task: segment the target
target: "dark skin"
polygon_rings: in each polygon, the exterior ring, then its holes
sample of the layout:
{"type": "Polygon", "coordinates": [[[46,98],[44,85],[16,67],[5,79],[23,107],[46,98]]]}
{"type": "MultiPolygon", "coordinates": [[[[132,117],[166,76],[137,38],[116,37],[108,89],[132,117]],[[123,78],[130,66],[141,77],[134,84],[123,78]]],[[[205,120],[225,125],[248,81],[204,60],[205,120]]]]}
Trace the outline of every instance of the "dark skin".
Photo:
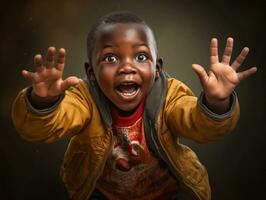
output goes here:
{"type": "MultiPolygon", "coordinates": [[[[152,86],[162,67],[162,60],[156,56],[154,43],[154,39],[149,29],[144,25],[133,23],[127,23],[119,24],[113,24],[105,25],[100,28],[94,43],[91,62],[86,64],[86,71],[89,78],[96,79],[100,87],[103,92],[115,106],[124,111],[131,111],[135,109],[143,98],[147,96],[152,86]]],[[[238,84],[244,79],[256,72],[258,68],[254,67],[238,73],[236,71],[243,62],[249,50],[246,46],[241,52],[234,62],[230,66],[230,59],[233,47],[233,39],[228,37],[226,47],[221,61],[219,61],[218,54],[218,43],[217,39],[213,38],[210,45],[210,70],[208,74],[203,67],[197,64],[192,65],[193,70],[197,73],[204,91],[207,106],[214,112],[218,114],[224,113],[228,110],[230,95],[238,84]]],[[[79,82],[78,77],[70,77],[65,80],[62,79],[65,57],[65,50],[60,48],[56,63],[54,62],[56,51],[54,47],[49,47],[47,53],[47,64],[44,66],[41,55],[36,55],[34,59],[36,67],[36,72],[32,73],[25,70],[22,71],[23,76],[32,80],[33,91],[32,94],[32,102],[38,108],[46,107],[52,104],[65,90],[79,82]]]]}
{"type": "Polygon", "coordinates": [[[105,25],[98,31],[97,36],[94,41],[91,65],[87,64],[87,74],[88,74],[97,80],[98,84],[102,91],[115,106],[121,110],[126,111],[134,110],[139,104],[143,98],[147,96],[154,82],[156,77],[158,77],[162,67],[162,60],[157,58],[152,33],[148,28],[140,24],[126,23],[128,24],[115,24],[105,25]]]}

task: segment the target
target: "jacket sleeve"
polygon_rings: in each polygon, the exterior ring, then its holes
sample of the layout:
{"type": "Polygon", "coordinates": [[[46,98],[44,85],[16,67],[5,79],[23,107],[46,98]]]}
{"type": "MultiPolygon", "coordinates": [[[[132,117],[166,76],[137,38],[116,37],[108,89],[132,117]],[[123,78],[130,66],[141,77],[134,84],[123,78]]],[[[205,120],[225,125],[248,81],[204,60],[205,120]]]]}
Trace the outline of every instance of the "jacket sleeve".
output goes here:
{"type": "Polygon", "coordinates": [[[84,82],[82,80],[79,84],[66,90],[65,93],[59,100],[56,104],[49,108],[45,109],[35,109],[31,104],[28,96],[31,88],[26,88],[19,93],[13,104],[12,111],[12,117],[14,125],[16,129],[21,135],[25,139],[34,142],[50,142],[55,140],[65,135],[73,135],[79,133],[86,123],[90,120],[91,114],[91,105],[88,99],[88,91],[84,82]]]}
{"type": "Polygon", "coordinates": [[[198,142],[203,143],[211,141],[218,139],[231,131],[235,127],[239,117],[240,111],[238,100],[235,92],[232,93],[230,97],[230,106],[229,110],[225,113],[221,115],[215,113],[208,109],[204,102],[204,95],[202,92],[199,98],[195,97],[192,92],[187,86],[180,82],[176,80],[169,81],[168,93],[166,103],[166,123],[171,132],[178,136],[194,140],[198,142]]]}

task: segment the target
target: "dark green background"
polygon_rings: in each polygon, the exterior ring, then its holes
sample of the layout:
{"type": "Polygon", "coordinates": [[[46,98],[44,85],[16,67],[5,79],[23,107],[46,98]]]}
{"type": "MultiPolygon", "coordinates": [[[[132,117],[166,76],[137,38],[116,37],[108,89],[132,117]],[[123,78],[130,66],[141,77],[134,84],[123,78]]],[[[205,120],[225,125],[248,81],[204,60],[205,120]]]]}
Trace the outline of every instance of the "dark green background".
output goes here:
{"type": "Polygon", "coordinates": [[[35,144],[22,140],[13,128],[10,114],[12,102],[19,91],[31,83],[21,77],[21,69],[33,69],[33,56],[37,53],[44,53],[48,47],[52,45],[66,48],[67,54],[65,77],[71,75],[84,76],[83,64],[86,60],[86,35],[93,22],[102,15],[115,10],[129,10],[135,12],[144,18],[155,31],[158,39],[159,52],[164,59],[164,69],[172,75],[185,83],[198,95],[201,90],[198,78],[191,68],[191,63],[198,63],[208,67],[209,51],[209,42],[212,37],[217,37],[219,40],[221,56],[227,36],[235,37],[234,59],[244,46],[250,47],[250,52],[241,70],[251,66],[257,66],[259,72],[241,83],[236,90],[238,94],[241,106],[241,115],[239,123],[233,133],[216,142],[201,145],[190,141],[183,141],[197,152],[198,156],[208,169],[214,200],[264,199],[266,186],[265,181],[266,176],[265,135],[265,86],[265,30],[265,10],[259,1],[216,1],[212,0],[204,1],[137,1],[124,1],[120,0],[108,1],[51,1],[8,1],[1,3],[0,34],[1,38],[0,47],[1,86],[0,95],[0,199],[11,200],[28,200],[67,199],[66,192],[59,178],[59,169],[68,140],[64,139],[50,144],[35,144]]]}

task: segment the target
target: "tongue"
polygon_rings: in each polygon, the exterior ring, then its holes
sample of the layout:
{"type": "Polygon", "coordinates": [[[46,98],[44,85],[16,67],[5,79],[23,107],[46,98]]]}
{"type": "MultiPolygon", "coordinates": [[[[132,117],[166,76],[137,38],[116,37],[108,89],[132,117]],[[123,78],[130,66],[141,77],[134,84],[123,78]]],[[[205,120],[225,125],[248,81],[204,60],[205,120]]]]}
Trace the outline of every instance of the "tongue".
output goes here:
{"type": "Polygon", "coordinates": [[[123,93],[131,93],[135,91],[135,89],[134,85],[119,85],[118,88],[119,91],[123,93]]]}

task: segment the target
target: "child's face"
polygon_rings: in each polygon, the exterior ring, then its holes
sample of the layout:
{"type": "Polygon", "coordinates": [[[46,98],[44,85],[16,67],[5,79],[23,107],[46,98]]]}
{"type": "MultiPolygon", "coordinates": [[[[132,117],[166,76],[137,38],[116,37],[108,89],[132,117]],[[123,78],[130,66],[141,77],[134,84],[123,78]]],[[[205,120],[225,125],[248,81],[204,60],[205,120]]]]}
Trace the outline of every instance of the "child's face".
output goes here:
{"type": "Polygon", "coordinates": [[[137,107],[141,101],[149,92],[155,80],[156,76],[158,76],[161,69],[161,60],[157,59],[154,39],[150,29],[143,25],[134,23],[119,23],[117,24],[113,24],[103,25],[98,32],[93,45],[92,60],[91,62],[94,75],[102,91],[116,107],[125,111],[129,111],[137,107]]]}

